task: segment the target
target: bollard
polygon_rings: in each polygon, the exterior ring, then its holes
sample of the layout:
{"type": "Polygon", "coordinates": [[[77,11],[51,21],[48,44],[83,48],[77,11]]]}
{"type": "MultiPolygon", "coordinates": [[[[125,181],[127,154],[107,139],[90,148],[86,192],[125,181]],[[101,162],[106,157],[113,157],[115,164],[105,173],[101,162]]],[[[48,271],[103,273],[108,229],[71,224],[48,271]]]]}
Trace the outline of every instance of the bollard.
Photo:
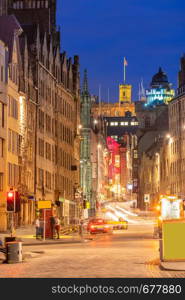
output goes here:
{"type": "Polygon", "coordinates": [[[18,263],[22,262],[22,242],[18,242],[14,241],[15,242],[7,242],[6,245],[6,263],[10,263],[8,264],[14,263],[18,263]]]}

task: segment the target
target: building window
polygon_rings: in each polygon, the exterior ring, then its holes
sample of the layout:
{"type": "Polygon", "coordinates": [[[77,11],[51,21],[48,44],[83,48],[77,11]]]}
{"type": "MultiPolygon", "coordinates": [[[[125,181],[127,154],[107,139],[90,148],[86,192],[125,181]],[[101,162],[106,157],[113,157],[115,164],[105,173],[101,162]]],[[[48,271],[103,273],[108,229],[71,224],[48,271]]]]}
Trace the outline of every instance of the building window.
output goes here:
{"type": "Polygon", "coordinates": [[[4,155],[4,139],[0,138],[0,157],[1,159],[4,155]]]}
{"type": "Polygon", "coordinates": [[[43,113],[40,109],[39,111],[39,119],[38,117],[39,121],[38,123],[39,129],[41,129],[43,132],[44,128],[44,111],[43,113]]]}
{"type": "Polygon", "coordinates": [[[138,124],[138,122],[131,122],[132,127],[133,126],[137,126],[138,124]]]}
{"type": "Polygon", "coordinates": [[[44,186],[44,170],[39,168],[38,171],[39,175],[38,173],[38,185],[42,187],[44,186]]]}
{"type": "Polygon", "coordinates": [[[39,156],[44,157],[44,140],[43,140],[39,138],[38,143],[39,156]]]}
{"type": "Polygon", "coordinates": [[[20,170],[19,166],[14,164],[8,163],[8,185],[12,187],[14,187],[18,185],[20,176],[20,170]]]}
{"type": "Polygon", "coordinates": [[[8,98],[8,112],[9,116],[14,118],[17,119],[18,119],[18,101],[10,96],[8,98]]]}
{"type": "Polygon", "coordinates": [[[51,173],[47,171],[46,172],[46,188],[50,189],[51,191],[51,173]]]}
{"type": "Polygon", "coordinates": [[[128,122],[121,122],[120,125],[123,126],[128,126],[128,122]]]}
{"type": "Polygon", "coordinates": [[[2,83],[4,80],[4,68],[5,67],[1,66],[0,73],[0,79],[2,83]]]}
{"type": "Polygon", "coordinates": [[[8,151],[16,155],[20,155],[21,149],[22,137],[17,133],[10,129],[8,129],[8,151]]]}
{"type": "Polygon", "coordinates": [[[50,144],[46,142],[46,159],[50,160],[51,162],[51,145],[50,144]]]}
{"type": "Polygon", "coordinates": [[[51,126],[52,128],[51,121],[51,117],[46,114],[46,131],[50,133],[51,133],[51,126]]]}
{"type": "Polygon", "coordinates": [[[4,128],[4,122],[5,118],[4,115],[5,115],[4,104],[2,103],[0,103],[0,127],[4,128]]]}
{"type": "Polygon", "coordinates": [[[138,154],[137,150],[134,150],[134,158],[138,159],[136,158],[138,158],[138,154]]]}
{"type": "Polygon", "coordinates": [[[0,174],[0,191],[3,191],[3,180],[4,176],[3,175],[5,174],[1,173],[0,174]]]}
{"type": "Polygon", "coordinates": [[[110,126],[118,126],[118,122],[110,122],[110,126]]]}

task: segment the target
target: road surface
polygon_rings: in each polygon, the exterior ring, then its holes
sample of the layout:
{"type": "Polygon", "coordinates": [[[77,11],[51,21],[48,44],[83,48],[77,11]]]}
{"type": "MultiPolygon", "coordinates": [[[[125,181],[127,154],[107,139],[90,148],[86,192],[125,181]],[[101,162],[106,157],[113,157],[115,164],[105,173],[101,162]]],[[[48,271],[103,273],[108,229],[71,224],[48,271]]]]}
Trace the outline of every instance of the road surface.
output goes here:
{"type": "Polygon", "coordinates": [[[66,244],[24,247],[24,253],[32,253],[34,257],[28,258],[22,263],[9,265],[7,264],[0,264],[0,278],[58,278],[88,278],[92,277],[99,278],[113,278],[117,277],[124,278],[147,278],[172,277],[185,278],[185,272],[164,271],[159,269],[159,254],[158,247],[159,243],[157,239],[153,239],[153,225],[148,222],[135,225],[129,225],[128,230],[115,233],[111,235],[108,234],[100,235],[92,241],[72,244],[66,244]],[[45,251],[41,254],[33,252],[45,251]]]}

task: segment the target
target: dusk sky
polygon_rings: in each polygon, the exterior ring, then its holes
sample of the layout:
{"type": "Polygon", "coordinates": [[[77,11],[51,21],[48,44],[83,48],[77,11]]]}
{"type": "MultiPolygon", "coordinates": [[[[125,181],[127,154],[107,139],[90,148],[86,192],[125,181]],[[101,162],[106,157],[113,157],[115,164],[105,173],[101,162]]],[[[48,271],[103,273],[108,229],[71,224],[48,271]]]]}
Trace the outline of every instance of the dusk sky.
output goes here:
{"type": "Polygon", "coordinates": [[[170,82],[173,83],[173,87],[177,88],[177,73],[179,69],[179,59],[185,51],[185,0],[75,0],[58,0],[58,23],[61,27],[62,45],[62,51],[66,50],[69,57],[78,54],[80,58],[81,75],[85,67],[88,71],[89,85],[89,89],[92,94],[98,95],[99,85],[101,85],[101,93],[103,101],[107,101],[108,87],[110,90],[110,101],[114,102],[118,100],[118,86],[123,80],[123,59],[125,55],[128,62],[126,82],[133,85],[133,100],[137,100],[138,96],[138,86],[142,77],[145,89],[149,86],[152,77],[158,70],[160,65],[167,74],[170,82]]]}

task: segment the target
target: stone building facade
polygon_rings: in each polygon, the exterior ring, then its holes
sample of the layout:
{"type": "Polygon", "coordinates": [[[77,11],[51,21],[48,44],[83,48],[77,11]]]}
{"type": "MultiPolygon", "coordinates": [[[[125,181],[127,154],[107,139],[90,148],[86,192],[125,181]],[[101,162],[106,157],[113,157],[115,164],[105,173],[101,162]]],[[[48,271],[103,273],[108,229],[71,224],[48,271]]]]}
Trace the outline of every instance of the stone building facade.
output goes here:
{"type": "Polygon", "coordinates": [[[8,75],[8,49],[5,44],[1,39],[0,41],[0,95],[0,197],[1,201],[0,202],[0,230],[5,230],[7,222],[6,221],[6,213],[5,215],[6,207],[6,195],[5,191],[7,186],[6,181],[7,167],[6,163],[7,151],[7,97],[8,75]]]}
{"type": "MultiPolygon", "coordinates": [[[[10,130],[15,130],[19,137],[20,147],[20,152],[17,156],[16,162],[19,167],[19,182],[12,184],[14,188],[19,191],[22,208],[18,219],[25,224],[32,223],[35,216],[35,207],[38,200],[51,200],[53,208],[63,220],[65,224],[72,223],[76,216],[75,190],[80,184],[79,180],[80,142],[78,131],[80,120],[79,73],[79,59],[76,55],[73,60],[67,57],[65,52],[61,53],[60,42],[60,32],[56,30],[56,1],[51,0],[49,1],[8,1],[8,13],[12,15],[3,18],[12,18],[20,29],[16,33],[18,54],[17,59],[19,63],[15,60],[17,55],[13,55],[13,66],[16,68],[17,63],[17,82],[12,84],[13,88],[9,87],[9,94],[15,89],[15,95],[11,95],[10,104],[16,99],[19,107],[18,114],[15,119],[8,123],[12,124],[10,130]]],[[[8,176],[12,173],[9,169],[8,176]]],[[[9,143],[10,137],[7,138],[9,143]]],[[[9,50],[12,49],[10,45],[9,50]]],[[[9,156],[13,157],[11,153],[9,156]]],[[[11,110],[10,106],[7,107],[11,110]]]]}
{"type": "Polygon", "coordinates": [[[185,121],[185,57],[183,56],[180,61],[181,68],[179,72],[179,80],[177,92],[176,96],[169,104],[169,134],[172,140],[171,145],[171,153],[170,157],[171,169],[171,177],[170,184],[171,192],[181,197],[185,198],[185,184],[184,186],[185,178],[185,121]]]}

